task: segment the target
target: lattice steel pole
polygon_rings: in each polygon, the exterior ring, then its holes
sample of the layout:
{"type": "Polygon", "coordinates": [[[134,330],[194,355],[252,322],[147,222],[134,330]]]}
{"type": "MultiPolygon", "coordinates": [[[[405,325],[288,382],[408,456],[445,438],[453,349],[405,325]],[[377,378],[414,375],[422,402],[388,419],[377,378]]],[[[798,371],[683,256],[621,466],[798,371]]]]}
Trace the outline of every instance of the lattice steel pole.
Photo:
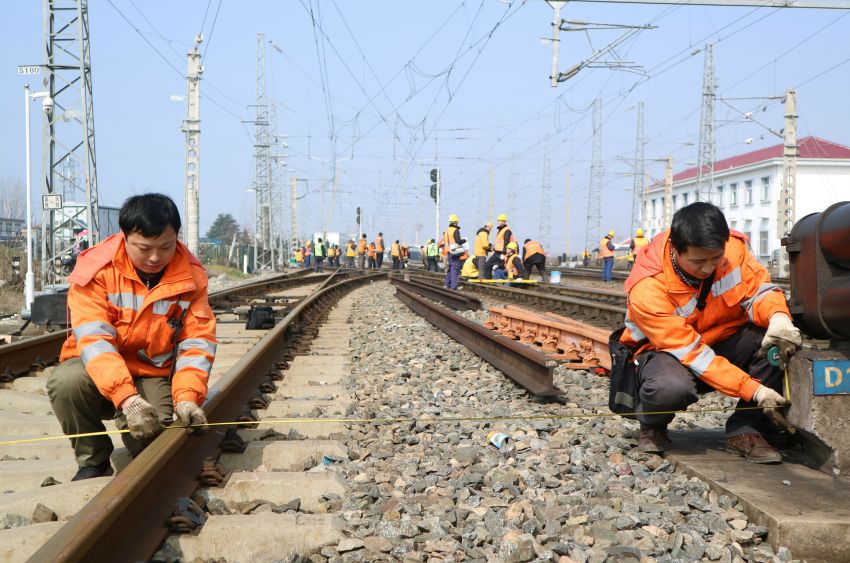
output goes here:
{"type": "Polygon", "coordinates": [[[274,269],[274,250],[271,239],[272,226],[271,221],[271,191],[272,179],[270,151],[269,114],[265,65],[265,42],[264,35],[261,31],[257,36],[257,81],[256,90],[257,94],[255,128],[255,188],[256,238],[255,271],[265,270],[269,271],[274,269]]]}
{"type": "Polygon", "coordinates": [[[598,98],[594,100],[593,117],[593,136],[592,159],[588,200],[588,206],[584,250],[590,250],[593,246],[593,237],[600,234],[601,214],[601,197],[604,171],[602,164],[602,100],[598,98]]]}
{"type": "Polygon", "coordinates": [[[88,12],[88,0],[44,0],[44,22],[43,29],[44,51],[44,87],[53,101],[53,110],[46,113],[43,130],[42,194],[62,196],[62,209],[43,210],[41,284],[57,282],[61,272],[55,266],[67,248],[63,246],[74,237],[74,229],[87,229],[87,242],[90,247],[99,241],[98,214],[98,197],[88,12]],[[65,164],[75,161],[84,172],[71,178],[64,178],[63,170],[76,168],[65,164]],[[59,187],[65,185],[65,189],[60,192],[59,187]]]}
{"type": "Polygon", "coordinates": [[[703,88],[698,156],[697,171],[697,196],[699,200],[709,201],[713,182],[715,152],[715,121],[716,87],[713,48],[713,44],[706,44],[705,52],[703,88]]]}

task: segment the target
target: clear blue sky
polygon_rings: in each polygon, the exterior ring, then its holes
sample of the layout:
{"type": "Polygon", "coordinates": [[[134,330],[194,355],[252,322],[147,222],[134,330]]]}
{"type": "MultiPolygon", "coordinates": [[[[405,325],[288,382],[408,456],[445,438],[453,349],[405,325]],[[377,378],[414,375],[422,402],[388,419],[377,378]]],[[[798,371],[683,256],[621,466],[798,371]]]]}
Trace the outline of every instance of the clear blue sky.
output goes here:
{"type": "MultiPolygon", "coordinates": [[[[419,243],[434,235],[434,207],[428,195],[428,171],[437,163],[443,172],[442,226],[448,213],[460,214],[463,232],[472,235],[485,219],[491,165],[495,170],[495,213],[508,212],[519,238],[537,238],[544,167],[544,137],[550,137],[551,157],[551,251],[564,252],[569,212],[570,250],[578,253],[584,241],[592,140],[591,106],[595,97],[603,99],[603,230],[614,229],[625,238],[631,211],[631,166],[620,159],[634,156],[637,101],[646,102],[646,159],[674,156],[677,171],[696,163],[704,43],[714,42],[719,96],[727,98],[778,96],[791,87],[798,88],[799,136],[814,135],[850,145],[850,114],[846,103],[850,74],[850,15],[846,11],[568,3],[561,17],[594,22],[657,25],[618,47],[618,57],[641,65],[646,75],[590,68],[554,89],[550,85],[551,47],[540,39],[551,35],[552,9],[544,1],[512,2],[489,0],[410,2],[320,0],[240,1],[220,0],[91,0],[89,6],[100,202],[117,206],[130,194],[156,190],[169,194],[183,206],[183,135],[180,131],[186,103],[170,101],[171,94],[185,95],[186,54],[205,17],[201,160],[201,234],[219,213],[228,212],[253,227],[253,130],[250,124],[255,100],[257,32],[263,32],[281,51],[266,43],[269,94],[278,101],[278,130],[289,139],[287,168],[279,173],[288,199],[290,174],[308,180],[299,184],[299,217],[302,233],[321,229],[322,185],[329,231],[356,232],[354,208],[364,207],[366,232],[412,243],[420,224],[419,243]],[[339,174],[337,203],[330,209],[334,160],[339,174]],[[565,186],[568,173],[572,179],[569,201],[565,186]]],[[[22,84],[16,65],[42,62],[42,1],[20,0],[5,3],[0,54],[0,120],[3,124],[0,177],[24,178],[22,84]]],[[[777,101],[733,100],[717,103],[717,158],[781,142],[761,126],[745,120],[737,110],[755,112],[759,121],[778,131],[783,125],[783,106],[777,101]]],[[[565,70],[616,38],[620,32],[562,33],[560,68],[565,70]]],[[[40,111],[33,105],[33,174],[40,174],[40,111]]],[[[648,162],[648,173],[663,178],[663,163],[648,162]]]]}

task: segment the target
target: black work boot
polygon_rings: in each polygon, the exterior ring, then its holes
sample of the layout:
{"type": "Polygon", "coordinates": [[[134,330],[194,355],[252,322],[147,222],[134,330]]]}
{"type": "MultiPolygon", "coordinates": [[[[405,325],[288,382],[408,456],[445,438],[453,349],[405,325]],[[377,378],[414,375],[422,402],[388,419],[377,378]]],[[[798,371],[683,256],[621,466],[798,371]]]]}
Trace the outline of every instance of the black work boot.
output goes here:
{"type": "Polygon", "coordinates": [[[96,466],[86,467],[80,467],[79,469],[71,481],[76,481],[94,478],[104,476],[111,476],[114,472],[111,466],[109,458],[106,461],[96,466]]]}
{"type": "Polygon", "coordinates": [[[773,447],[758,433],[748,433],[730,437],[726,439],[726,444],[725,448],[726,452],[739,455],[746,458],[746,460],[754,463],[765,464],[778,464],[782,462],[781,454],[773,447]]]}
{"type": "Polygon", "coordinates": [[[667,425],[655,426],[641,423],[639,438],[638,450],[646,453],[661,454],[664,452],[666,443],[670,442],[667,432],[667,425]]]}

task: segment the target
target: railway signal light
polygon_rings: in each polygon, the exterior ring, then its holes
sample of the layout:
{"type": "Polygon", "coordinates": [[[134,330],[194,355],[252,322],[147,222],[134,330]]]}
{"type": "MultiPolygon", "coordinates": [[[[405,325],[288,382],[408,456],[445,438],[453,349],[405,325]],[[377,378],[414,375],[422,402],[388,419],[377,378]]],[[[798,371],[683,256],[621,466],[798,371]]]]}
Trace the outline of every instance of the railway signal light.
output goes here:
{"type": "Polygon", "coordinates": [[[814,338],[830,339],[834,341],[850,339],[850,280],[850,202],[839,202],[820,212],[805,216],[794,225],[789,237],[781,240],[789,253],[791,294],[789,307],[796,324],[808,335],[814,338]]]}
{"type": "Polygon", "coordinates": [[[439,169],[435,168],[430,171],[430,178],[433,183],[432,184],[430,190],[430,197],[436,202],[438,197],[439,185],[440,176],[439,169]]]}
{"type": "Polygon", "coordinates": [[[359,225],[361,224],[361,209],[362,208],[358,207],[356,209],[356,224],[359,225]]]}

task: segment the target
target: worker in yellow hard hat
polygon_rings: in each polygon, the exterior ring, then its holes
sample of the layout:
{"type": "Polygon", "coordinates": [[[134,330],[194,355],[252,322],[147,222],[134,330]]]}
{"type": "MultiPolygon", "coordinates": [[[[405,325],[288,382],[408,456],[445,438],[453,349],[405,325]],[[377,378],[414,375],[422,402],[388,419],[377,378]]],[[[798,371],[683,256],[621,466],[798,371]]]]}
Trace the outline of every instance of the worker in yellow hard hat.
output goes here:
{"type": "Polygon", "coordinates": [[[484,274],[484,270],[487,259],[487,255],[491,248],[489,240],[489,235],[492,229],[492,223],[486,222],[484,226],[477,231],[474,246],[474,250],[473,254],[475,259],[475,264],[477,272],[476,277],[483,280],[484,274]]]}
{"type": "Polygon", "coordinates": [[[508,243],[517,241],[507,224],[508,218],[506,214],[502,213],[497,216],[497,230],[494,243],[492,247],[493,253],[485,262],[484,275],[485,279],[493,279],[493,267],[503,262],[505,252],[505,248],[508,243]]]}
{"type": "MultiPolygon", "coordinates": [[[[493,279],[515,280],[522,281],[524,273],[524,267],[518,252],[518,244],[514,241],[507,243],[505,249],[504,264],[494,270],[493,279]]],[[[506,284],[509,285],[522,285],[520,284],[506,284]]]]}
{"type": "Polygon", "coordinates": [[[465,245],[467,241],[460,235],[459,218],[455,213],[449,216],[449,224],[444,236],[444,245],[448,250],[448,265],[444,282],[445,287],[456,290],[458,288],[460,273],[463,263],[469,257],[465,245]]]}
{"type": "Polygon", "coordinates": [[[614,254],[615,246],[613,242],[613,238],[616,234],[612,229],[607,235],[600,240],[599,247],[599,257],[602,261],[602,281],[607,283],[613,281],[613,276],[614,254]]]}
{"type": "Polygon", "coordinates": [[[630,244],[630,252],[628,258],[628,267],[630,271],[633,266],[640,249],[648,245],[649,241],[647,237],[645,237],[643,229],[639,228],[636,231],[635,235],[630,244]]]}

